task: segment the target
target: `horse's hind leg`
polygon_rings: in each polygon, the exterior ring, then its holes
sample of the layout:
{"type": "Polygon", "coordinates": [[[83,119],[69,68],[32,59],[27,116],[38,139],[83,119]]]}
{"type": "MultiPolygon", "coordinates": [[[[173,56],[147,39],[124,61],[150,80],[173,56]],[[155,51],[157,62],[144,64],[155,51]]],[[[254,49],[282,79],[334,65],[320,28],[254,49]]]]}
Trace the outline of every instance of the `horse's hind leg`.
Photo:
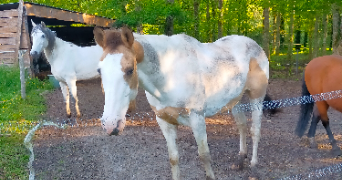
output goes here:
{"type": "Polygon", "coordinates": [[[310,148],[317,148],[318,146],[315,140],[315,136],[317,125],[321,118],[316,105],[315,104],[313,111],[313,115],[310,128],[308,134],[308,136],[310,144],[310,148]]]}
{"type": "Polygon", "coordinates": [[[70,100],[69,95],[69,89],[66,83],[64,82],[59,82],[61,88],[65,103],[66,103],[66,107],[67,117],[70,118],[71,116],[70,107],[69,98],[70,100]]]}
{"type": "Polygon", "coordinates": [[[177,125],[174,125],[167,122],[157,116],[156,119],[159,125],[166,140],[169,154],[169,158],[171,166],[172,175],[172,179],[174,180],[178,180],[180,179],[179,162],[179,157],[178,148],[176,143],[177,133],[177,125]]]}
{"type": "Polygon", "coordinates": [[[251,100],[252,116],[252,125],[251,129],[253,144],[253,153],[251,163],[251,167],[255,167],[257,165],[258,161],[257,152],[258,148],[258,144],[260,140],[261,119],[261,118],[263,106],[262,101],[265,98],[263,97],[261,98],[253,99],[251,100]]]}
{"type": "Polygon", "coordinates": [[[239,130],[240,138],[240,148],[237,165],[239,170],[243,169],[243,164],[244,160],[247,156],[247,147],[246,143],[247,129],[247,119],[245,115],[245,112],[241,112],[236,109],[237,106],[235,106],[232,111],[234,118],[235,121],[239,130]]]}
{"type": "Polygon", "coordinates": [[[79,108],[78,102],[77,91],[76,80],[71,80],[67,82],[73,97],[75,100],[75,107],[77,114],[77,116],[78,118],[82,116],[81,115],[79,108]]]}
{"type": "Polygon", "coordinates": [[[325,128],[329,138],[330,142],[332,146],[332,153],[336,156],[338,156],[342,154],[341,150],[337,145],[336,140],[335,140],[329,125],[329,119],[327,120],[322,120],[322,123],[325,128]]]}
{"type": "Polygon", "coordinates": [[[316,102],[317,106],[320,116],[321,114],[321,119],[322,123],[325,128],[331,144],[332,146],[332,150],[333,154],[337,156],[342,154],[341,150],[337,145],[329,125],[329,119],[327,113],[329,106],[325,101],[321,102],[316,102]]]}
{"type": "Polygon", "coordinates": [[[211,158],[207,141],[207,137],[205,120],[203,112],[191,112],[190,117],[190,126],[192,129],[196,142],[198,146],[198,150],[199,156],[204,165],[206,173],[206,178],[207,180],[211,180],[215,179],[215,178],[211,165],[211,158]]]}

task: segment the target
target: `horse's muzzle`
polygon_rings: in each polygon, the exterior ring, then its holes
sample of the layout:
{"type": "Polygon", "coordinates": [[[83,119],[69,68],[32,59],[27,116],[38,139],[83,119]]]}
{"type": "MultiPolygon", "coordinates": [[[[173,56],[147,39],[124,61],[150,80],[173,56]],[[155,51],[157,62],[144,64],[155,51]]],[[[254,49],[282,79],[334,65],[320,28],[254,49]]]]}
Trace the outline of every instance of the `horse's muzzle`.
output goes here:
{"type": "Polygon", "coordinates": [[[39,53],[36,51],[31,51],[30,54],[34,60],[37,60],[39,57],[39,53]]]}
{"type": "Polygon", "coordinates": [[[109,136],[114,135],[116,136],[120,134],[123,130],[125,126],[125,122],[124,124],[122,120],[120,120],[117,122],[117,126],[115,128],[111,127],[107,127],[103,125],[103,129],[106,131],[109,136]]]}

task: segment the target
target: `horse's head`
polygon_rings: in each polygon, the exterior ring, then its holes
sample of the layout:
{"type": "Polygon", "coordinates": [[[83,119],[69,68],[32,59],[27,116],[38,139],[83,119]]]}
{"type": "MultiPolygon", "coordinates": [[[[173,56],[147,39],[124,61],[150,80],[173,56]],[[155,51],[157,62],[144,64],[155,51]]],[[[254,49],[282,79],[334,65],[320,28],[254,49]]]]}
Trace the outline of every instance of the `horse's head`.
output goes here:
{"type": "Polygon", "coordinates": [[[34,60],[35,59],[39,58],[40,55],[43,50],[49,47],[50,47],[52,51],[52,46],[55,40],[55,35],[51,30],[47,28],[44,22],[40,22],[42,23],[37,25],[31,20],[33,28],[32,29],[31,35],[32,39],[32,47],[30,53],[34,60]]]}
{"type": "Polygon", "coordinates": [[[95,27],[94,32],[96,43],[102,47],[104,51],[99,63],[99,67],[98,71],[100,72],[105,93],[105,103],[103,115],[101,119],[102,126],[109,135],[117,135],[124,129],[126,121],[125,115],[128,109],[130,101],[134,100],[138,91],[138,82],[137,65],[143,58],[143,48],[139,43],[135,41],[131,30],[129,30],[126,26],[118,30],[114,29],[109,29],[105,30],[95,27]]]}

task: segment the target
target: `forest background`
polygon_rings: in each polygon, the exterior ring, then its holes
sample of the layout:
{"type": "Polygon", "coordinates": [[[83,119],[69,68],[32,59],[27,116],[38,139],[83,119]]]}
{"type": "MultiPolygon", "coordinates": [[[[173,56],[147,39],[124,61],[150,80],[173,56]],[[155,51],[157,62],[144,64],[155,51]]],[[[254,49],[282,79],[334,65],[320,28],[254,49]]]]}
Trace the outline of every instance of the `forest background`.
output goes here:
{"type": "MultiPolygon", "coordinates": [[[[169,35],[181,33],[185,33],[197,39],[202,42],[213,42],[223,36],[235,34],[244,35],[253,39],[263,47],[269,58],[271,69],[277,71],[271,74],[273,77],[292,76],[298,60],[298,69],[301,70],[312,58],[328,54],[342,54],[341,32],[342,28],[341,18],[342,6],[342,0],[30,0],[29,2],[36,3],[63,9],[100,16],[116,19],[115,26],[119,27],[123,24],[128,24],[134,31],[146,34],[164,34],[169,35]]],[[[2,4],[14,2],[19,2],[15,0],[2,0],[2,4]]]]}

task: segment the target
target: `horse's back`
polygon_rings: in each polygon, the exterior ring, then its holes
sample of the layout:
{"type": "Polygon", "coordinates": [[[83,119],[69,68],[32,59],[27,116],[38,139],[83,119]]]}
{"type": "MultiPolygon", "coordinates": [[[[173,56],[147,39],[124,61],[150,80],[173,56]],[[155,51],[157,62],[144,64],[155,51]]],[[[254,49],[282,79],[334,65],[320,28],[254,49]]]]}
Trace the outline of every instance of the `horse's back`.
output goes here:
{"type": "MultiPolygon", "coordinates": [[[[342,56],[329,55],[331,56],[324,56],[316,58],[310,61],[305,69],[305,82],[307,86],[309,92],[313,95],[342,89],[342,56]]],[[[342,107],[339,99],[334,99],[326,101],[326,102],[335,109],[342,111],[342,107]]],[[[319,103],[321,102],[316,102],[319,103]]]]}

